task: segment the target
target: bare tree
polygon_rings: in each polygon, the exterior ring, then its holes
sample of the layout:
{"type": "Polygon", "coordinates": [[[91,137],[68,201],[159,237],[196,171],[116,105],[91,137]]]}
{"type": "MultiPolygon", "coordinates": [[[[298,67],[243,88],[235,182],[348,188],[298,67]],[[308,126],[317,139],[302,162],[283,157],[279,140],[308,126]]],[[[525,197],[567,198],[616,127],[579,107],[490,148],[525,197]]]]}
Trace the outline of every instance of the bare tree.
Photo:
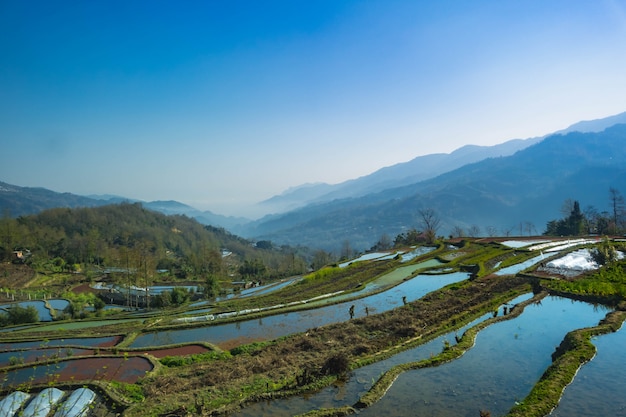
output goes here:
{"type": "Polygon", "coordinates": [[[506,237],[509,237],[512,233],[515,227],[516,226],[514,226],[507,228],[503,228],[502,231],[502,235],[506,237]]]}
{"type": "Polygon", "coordinates": [[[423,230],[426,237],[427,243],[432,243],[436,240],[437,232],[440,226],[441,222],[440,218],[432,208],[428,208],[419,211],[422,222],[423,230]]]}
{"type": "Polygon", "coordinates": [[[345,240],[342,244],[342,245],[340,253],[340,260],[347,260],[352,258],[354,253],[354,252],[349,241],[350,240],[345,240]]]}
{"type": "Polygon", "coordinates": [[[392,243],[391,239],[388,234],[384,233],[383,233],[380,238],[375,247],[379,250],[386,250],[391,248],[392,247],[392,243]]]}
{"type": "Polygon", "coordinates": [[[569,216],[574,208],[574,200],[569,198],[563,202],[563,203],[560,210],[561,213],[563,218],[565,218],[569,216]]]}
{"type": "Polygon", "coordinates": [[[487,226],[486,229],[487,234],[489,237],[493,237],[497,235],[497,231],[496,227],[492,226],[487,226]]]}
{"type": "Polygon", "coordinates": [[[465,235],[464,229],[460,226],[457,225],[453,227],[451,233],[452,237],[456,237],[461,238],[459,237],[464,237],[465,235]]]}
{"type": "Polygon", "coordinates": [[[331,254],[322,250],[317,250],[313,255],[313,257],[311,267],[315,270],[317,270],[330,263],[334,260],[331,254]]]}
{"type": "Polygon", "coordinates": [[[532,235],[533,230],[535,233],[535,235],[537,231],[533,223],[529,221],[525,221],[524,224],[524,228],[530,237],[530,235],[532,235]]]}
{"type": "Polygon", "coordinates": [[[616,233],[618,232],[618,225],[620,224],[622,215],[623,215],[624,211],[625,204],[623,195],[616,188],[610,187],[609,192],[609,196],[613,218],[613,232],[616,233]]]}
{"type": "Polygon", "coordinates": [[[585,225],[586,233],[588,234],[597,232],[597,226],[600,215],[597,209],[594,206],[590,205],[584,209],[583,214],[585,225]]]}
{"type": "Polygon", "coordinates": [[[468,235],[471,237],[475,237],[473,238],[480,236],[481,232],[480,233],[480,228],[479,226],[474,224],[475,225],[470,226],[470,227],[468,230],[468,235]]]}

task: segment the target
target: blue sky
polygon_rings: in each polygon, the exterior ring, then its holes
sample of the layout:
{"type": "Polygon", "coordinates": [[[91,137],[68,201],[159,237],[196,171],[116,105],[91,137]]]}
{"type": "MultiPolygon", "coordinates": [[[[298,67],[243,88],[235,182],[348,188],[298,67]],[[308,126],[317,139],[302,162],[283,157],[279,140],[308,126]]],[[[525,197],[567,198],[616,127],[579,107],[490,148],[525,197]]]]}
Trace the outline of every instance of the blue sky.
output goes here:
{"type": "Polygon", "coordinates": [[[582,121],[626,112],[626,0],[601,0],[345,1],[255,1],[22,1],[0,0],[0,142],[2,146],[0,181],[79,194],[113,194],[145,200],[176,200],[221,214],[253,215],[246,207],[295,186],[311,182],[339,183],[424,154],[452,151],[466,144],[493,145],[510,139],[540,136],[582,121]]]}

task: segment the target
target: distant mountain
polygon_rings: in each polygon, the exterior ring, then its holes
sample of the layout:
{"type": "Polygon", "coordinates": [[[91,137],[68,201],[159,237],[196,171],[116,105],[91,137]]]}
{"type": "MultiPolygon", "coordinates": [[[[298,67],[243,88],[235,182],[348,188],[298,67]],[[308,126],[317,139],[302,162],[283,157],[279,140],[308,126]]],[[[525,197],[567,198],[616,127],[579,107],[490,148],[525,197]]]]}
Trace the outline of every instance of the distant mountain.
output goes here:
{"type": "MultiPolygon", "coordinates": [[[[547,136],[525,139],[515,139],[493,146],[466,145],[448,154],[444,153],[426,155],[417,157],[409,161],[380,169],[371,174],[334,185],[324,183],[310,184],[291,188],[280,194],[258,204],[267,212],[281,213],[303,207],[308,204],[328,202],[337,199],[360,197],[371,193],[375,193],[389,188],[407,185],[426,180],[469,164],[491,158],[513,155],[516,152],[526,148],[544,139],[547,136]]],[[[615,124],[626,123],[626,112],[601,119],[589,121],[582,121],[555,133],[584,132],[599,132],[615,124]]]]}
{"type": "Polygon", "coordinates": [[[425,180],[468,164],[489,158],[510,155],[541,140],[543,138],[532,138],[524,140],[517,139],[493,146],[466,145],[448,154],[444,153],[433,154],[417,157],[409,161],[380,169],[371,174],[334,185],[324,183],[310,184],[292,188],[279,195],[259,203],[259,206],[274,213],[280,213],[314,203],[321,203],[343,198],[358,197],[377,192],[392,187],[406,185],[425,180]]]}
{"type": "Polygon", "coordinates": [[[194,218],[200,223],[228,229],[234,228],[249,221],[249,219],[217,215],[209,211],[201,211],[185,204],[174,201],[160,201],[148,202],[112,195],[101,195],[81,196],[69,193],[59,193],[43,188],[22,187],[0,182],[0,211],[7,214],[11,217],[15,217],[38,213],[47,209],[63,207],[71,208],[86,207],[95,207],[126,202],[140,202],[145,208],[168,215],[176,214],[194,218]]]}
{"type": "Polygon", "coordinates": [[[3,215],[14,217],[31,214],[35,214],[47,209],[59,207],[93,207],[105,204],[101,201],[69,193],[59,193],[44,188],[34,187],[22,187],[0,182],[0,209],[3,215]]]}
{"type": "Polygon", "coordinates": [[[288,189],[279,195],[270,198],[259,203],[258,206],[261,207],[263,212],[283,212],[298,208],[323,196],[331,192],[334,188],[334,186],[326,183],[316,183],[312,184],[305,184],[288,189]]]}
{"type": "Polygon", "coordinates": [[[593,132],[599,132],[604,130],[614,125],[619,124],[626,124],[626,112],[604,118],[586,121],[582,121],[574,124],[567,128],[560,131],[554,133],[561,133],[561,134],[573,132],[580,132],[584,133],[593,132]]]}
{"type": "Polygon", "coordinates": [[[446,235],[455,227],[467,228],[476,225],[484,234],[487,228],[497,230],[497,234],[515,234],[542,233],[548,220],[561,217],[560,208],[566,199],[578,200],[583,208],[592,204],[600,211],[608,210],[608,191],[611,186],[620,189],[626,181],[626,125],[616,125],[602,132],[583,133],[577,132],[553,135],[510,156],[490,158],[452,170],[434,178],[361,196],[314,204],[280,215],[271,216],[249,224],[247,230],[237,231],[242,235],[281,243],[309,245],[334,250],[347,240],[353,248],[362,250],[373,246],[384,233],[392,237],[410,228],[420,228],[419,210],[427,208],[434,209],[442,219],[440,233],[446,235]]]}
{"type": "Polygon", "coordinates": [[[178,215],[185,215],[195,219],[202,224],[222,227],[228,230],[235,228],[243,224],[250,222],[250,220],[245,218],[219,215],[208,211],[201,211],[190,206],[176,201],[171,200],[169,201],[156,201],[143,203],[143,206],[149,209],[169,215],[177,214],[178,215]]]}

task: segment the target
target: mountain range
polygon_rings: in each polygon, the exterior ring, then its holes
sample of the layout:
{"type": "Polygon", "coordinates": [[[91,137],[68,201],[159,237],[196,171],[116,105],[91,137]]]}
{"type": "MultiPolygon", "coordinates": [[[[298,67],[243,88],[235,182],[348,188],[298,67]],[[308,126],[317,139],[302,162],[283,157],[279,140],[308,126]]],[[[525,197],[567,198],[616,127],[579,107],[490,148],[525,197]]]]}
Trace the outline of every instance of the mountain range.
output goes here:
{"type": "MultiPolygon", "coordinates": [[[[466,145],[450,153],[443,153],[431,154],[417,157],[409,161],[382,168],[368,175],[333,185],[325,183],[307,184],[291,188],[258,204],[265,212],[280,213],[303,207],[308,204],[325,202],[344,198],[359,197],[367,194],[381,191],[387,188],[393,188],[411,184],[426,180],[469,164],[489,158],[513,155],[516,152],[541,141],[550,135],[526,139],[513,139],[497,145],[489,146],[466,145]]],[[[561,134],[573,132],[599,132],[615,124],[626,123],[626,112],[601,119],[578,122],[565,129],[552,133],[561,134]]]]}
{"type": "MultiPolygon", "coordinates": [[[[544,230],[546,222],[559,217],[562,204],[567,199],[579,200],[581,207],[594,206],[600,211],[607,210],[609,187],[620,189],[626,177],[626,112],[609,118],[581,122],[553,134],[537,138],[511,140],[495,146],[464,146],[449,154],[434,154],[418,157],[410,161],[383,168],[369,175],[334,185],[321,183],[298,186],[258,204],[271,214],[255,221],[218,215],[208,211],[202,211],[175,201],[141,202],[147,208],[167,214],[184,214],[202,223],[222,227],[247,238],[336,250],[347,241],[356,250],[368,249],[384,235],[393,237],[410,229],[420,227],[420,210],[433,209],[441,219],[440,235],[459,229],[480,231],[483,235],[494,231],[498,234],[537,234],[544,230]]],[[[29,214],[54,207],[94,206],[132,200],[113,196],[80,196],[37,188],[18,187],[0,182],[0,208],[12,216],[29,214]]]]}
{"type": "Polygon", "coordinates": [[[609,187],[620,189],[626,180],[626,124],[619,124],[600,132],[555,134],[510,156],[491,158],[469,164],[427,180],[353,198],[341,199],[315,204],[248,224],[241,234],[292,244],[299,243],[305,245],[323,241],[328,248],[336,249],[346,240],[355,248],[368,248],[377,242],[384,233],[393,237],[412,228],[420,229],[420,210],[430,209],[435,211],[441,220],[440,233],[446,235],[456,228],[464,229],[493,230],[499,235],[542,234],[548,220],[559,218],[564,200],[579,200],[581,207],[594,206],[600,211],[609,210],[609,187]]]}
{"type": "Polygon", "coordinates": [[[0,209],[3,215],[7,215],[11,217],[16,217],[35,214],[47,209],[61,207],[95,207],[112,204],[118,204],[122,202],[139,202],[148,209],[168,215],[179,214],[194,218],[200,223],[230,229],[251,221],[248,219],[229,216],[224,216],[207,211],[202,211],[188,205],[175,201],[156,201],[148,202],[112,195],[96,195],[82,196],[69,193],[60,193],[39,187],[22,187],[0,182],[0,209]]]}

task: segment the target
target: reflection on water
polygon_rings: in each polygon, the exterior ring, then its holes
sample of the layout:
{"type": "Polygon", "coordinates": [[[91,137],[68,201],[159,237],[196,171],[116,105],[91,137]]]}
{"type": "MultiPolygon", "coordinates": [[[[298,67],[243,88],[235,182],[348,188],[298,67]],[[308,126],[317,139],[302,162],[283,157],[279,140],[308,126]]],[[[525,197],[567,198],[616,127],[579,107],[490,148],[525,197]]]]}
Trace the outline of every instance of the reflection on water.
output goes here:
{"type": "Polygon", "coordinates": [[[48,340],[20,342],[12,342],[0,343],[0,350],[10,350],[36,348],[43,348],[59,346],[76,346],[99,347],[108,347],[113,346],[119,342],[121,336],[107,336],[105,337],[95,337],[73,338],[54,339],[48,340]]]}
{"type": "Polygon", "coordinates": [[[145,357],[134,357],[93,357],[74,359],[35,365],[10,371],[0,372],[0,388],[10,388],[14,389],[21,384],[32,385],[81,381],[106,380],[115,380],[130,383],[134,383],[154,367],[145,357]]]}
{"type": "MultiPolygon", "coordinates": [[[[413,362],[429,358],[441,352],[445,341],[451,345],[456,343],[455,336],[460,336],[469,328],[492,317],[492,313],[488,313],[453,332],[438,337],[426,343],[416,347],[399,353],[387,359],[354,370],[346,381],[340,381],[316,393],[250,404],[239,412],[233,415],[237,417],[250,417],[264,415],[280,417],[291,416],[322,408],[334,408],[354,404],[372,385],[382,374],[394,366],[405,363],[413,362]]],[[[512,300],[506,304],[514,305],[527,300],[533,296],[529,292],[512,300]]],[[[503,313],[501,307],[499,313],[503,313]]]]}
{"type": "Polygon", "coordinates": [[[300,311],[264,317],[260,325],[258,319],[198,328],[156,332],[142,335],[136,338],[131,347],[161,346],[167,344],[187,342],[205,341],[219,345],[234,340],[239,344],[262,340],[269,340],[294,333],[302,332],[312,328],[348,320],[350,307],[354,306],[355,318],[362,317],[368,314],[374,314],[393,309],[403,304],[403,297],[409,302],[416,300],[431,292],[449,284],[467,279],[469,274],[463,273],[454,273],[442,275],[420,275],[386,291],[360,299],[304,311],[300,311]]]}
{"type": "MultiPolygon", "coordinates": [[[[527,306],[523,314],[516,318],[491,325],[479,333],[476,339],[476,345],[457,360],[437,367],[406,372],[399,377],[383,399],[368,409],[360,410],[360,415],[379,416],[425,416],[454,417],[459,416],[476,417],[480,409],[489,410],[493,416],[506,414],[516,401],[524,398],[541,375],[551,362],[551,355],[566,333],[574,329],[597,324],[607,313],[607,309],[562,298],[545,298],[541,303],[527,306]]],[[[253,404],[234,415],[238,417],[261,415],[290,416],[322,408],[332,408],[355,404],[381,374],[397,364],[418,361],[439,353],[443,347],[444,340],[454,344],[454,332],[421,346],[401,353],[386,360],[355,370],[347,382],[329,387],[315,394],[253,404]]],[[[465,329],[492,316],[486,315],[455,333],[461,335],[465,329]]],[[[510,302],[519,303],[530,296],[526,295],[510,302]]],[[[611,415],[603,413],[595,415],[611,415]]]]}
{"type": "Polygon", "coordinates": [[[39,315],[39,321],[52,321],[51,311],[45,306],[45,301],[37,300],[32,301],[23,301],[18,303],[8,304],[0,306],[4,310],[9,309],[13,306],[18,306],[22,308],[34,307],[37,311],[39,315]]]}
{"type": "Polygon", "coordinates": [[[478,333],[475,346],[457,360],[437,367],[406,372],[397,379],[383,399],[360,413],[366,416],[384,415],[391,416],[406,416],[423,415],[443,417],[460,416],[475,417],[480,409],[490,411],[492,416],[504,415],[519,400],[524,398],[551,362],[551,355],[567,332],[579,328],[596,325],[607,313],[607,309],[597,308],[590,304],[552,297],[543,300],[541,304],[527,306],[523,314],[514,319],[497,323],[478,333]]]}
{"type": "Polygon", "coordinates": [[[565,390],[558,406],[550,415],[554,417],[584,417],[607,416],[626,416],[626,398],[624,394],[624,386],[626,370],[626,330],[622,329],[615,333],[610,333],[591,340],[596,347],[597,353],[593,360],[583,366],[577,374],[574,380],[565,390]]]}
{"type": "Polygon", "coordinates": [[[498,270],[494,274],[499,276],[506,275],[514,275],[525,269],[526,269],[536,264],[544,259],[544,255],[542,254],[532,258],[520,263],[498,270]]]}

